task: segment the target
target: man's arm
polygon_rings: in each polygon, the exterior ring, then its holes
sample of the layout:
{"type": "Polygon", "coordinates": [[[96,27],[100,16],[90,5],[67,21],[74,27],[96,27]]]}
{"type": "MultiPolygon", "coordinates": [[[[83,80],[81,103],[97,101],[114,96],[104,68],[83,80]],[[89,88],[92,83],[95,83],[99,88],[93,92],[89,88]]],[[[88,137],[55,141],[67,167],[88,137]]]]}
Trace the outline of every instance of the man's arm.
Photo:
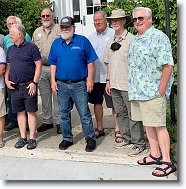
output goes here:
{"type": "Polygon", "coordinates": [[[93,83],[94,71],[94,62],[92,62],[88,64],[88,70],[87,85],[87,92],[91,92],[93,90],[93,86],[94,82],[93,83]]]}
{"type": "Polygon", "coordinates": [[[10,70],[10,64],[8,63],[6,64],[5,77],[5,82],[7,86],[7,88],[11,89],[15,89],[10,85],[13,84],[15,83],[9,80],[10,70]]]}
{"type": "Polygon", "coordinates": [[[107,70],[106,79],[106,85],[105,90],[108,95],[110,95],[110,72],[109,65],[107,62],[106,66],[107,70]]]}
{"type": "Polygon", "coordinates": [[[161,96],[164,96],[166,91],[167,85],[168,83],[173,70],[172,67],[172,65],[165,64],[167,65],[163,65],[162,71],[162,75],[159,87],[159,92],[161,96]]]}
{"type": "Polygon", "coordinates": [[[37,60],[36,62],[35,60],[35,66],[36,64],[34,78],[33,77],[33,82],[29,84],[27,88],[29,88],[28,94],[30,95],[34,95],[36,92],[37,88],[37,84],[38,84],[42,69],[42,62],[41,60],[37,60]]]}
{"type": "Polygon", "coordinates": [[[55,79],[56,73],[56,65],[50,65],[51,81],[51,87],[53,92],[56,92],[58,90],[57,85],[57,83],[55,79]]]}
{"type": "Polygon", "coordinates": [[[0,64],[0,78],[5,72],[6,65],[4,64],[0,64]]]}

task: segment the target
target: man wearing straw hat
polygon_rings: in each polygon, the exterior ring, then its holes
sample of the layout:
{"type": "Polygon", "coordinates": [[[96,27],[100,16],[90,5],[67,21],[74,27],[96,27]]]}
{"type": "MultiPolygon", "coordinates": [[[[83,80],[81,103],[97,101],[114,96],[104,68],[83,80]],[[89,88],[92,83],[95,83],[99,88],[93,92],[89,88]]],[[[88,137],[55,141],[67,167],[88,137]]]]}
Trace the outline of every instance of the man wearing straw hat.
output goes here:
{"type": "Polygon", "coordinates": [[[146,152],[146,147],[144,137],[144,132],[142,122],[136,121],[131,121],[131,105],[128,96],[128,55],[129,47],[131,42],[134,37],[131,33],[127,31],[126,26],[131,23],[132,19],[130,16],[125,15],[125,11],[121,9],[113,10],[111,16],[107,18],[110,23],[115,31],[114,37],[110,39],[107,45],[107,48],[104,55],[104,61],[107,66],[107,79],[106,90],[107,94],[111,94],[114,106],[117,116],[118,123],[120,131],[123,137],[123,142],[115,144],[115,148],[123,148],[130,147],[130,152],[127,154],[130,156],[135,156],[142,153],[146,152]]]}

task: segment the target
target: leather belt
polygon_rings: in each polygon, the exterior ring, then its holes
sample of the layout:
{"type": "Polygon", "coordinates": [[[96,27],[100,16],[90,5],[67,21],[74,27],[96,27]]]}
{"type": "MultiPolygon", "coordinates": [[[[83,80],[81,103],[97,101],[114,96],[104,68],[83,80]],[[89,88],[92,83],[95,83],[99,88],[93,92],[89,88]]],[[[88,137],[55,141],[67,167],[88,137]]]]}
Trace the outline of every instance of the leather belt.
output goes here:
{"type": "Polygon", "coordinates": [[[87,79],[85,78],[78,80],[64,80],[56,79],[57,81],[61,81],[61,82],[69,84],[74,83],[80,82],[81,81],[85,81],[87,79]]]}
{"type": "Polygon", "coordinates": [[[27,85],[28,85],[33,82],[32,80],[24,83],[18,83],[17,85],[20,87],[27,85]]]}

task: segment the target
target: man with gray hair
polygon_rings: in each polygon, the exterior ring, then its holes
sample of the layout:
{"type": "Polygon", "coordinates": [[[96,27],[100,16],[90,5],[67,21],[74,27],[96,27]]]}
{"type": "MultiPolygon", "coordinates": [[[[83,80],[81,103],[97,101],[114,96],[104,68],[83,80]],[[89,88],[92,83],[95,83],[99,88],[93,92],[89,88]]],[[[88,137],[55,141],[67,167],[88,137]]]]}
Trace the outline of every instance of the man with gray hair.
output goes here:
{"type": "Polygon", "coordinates": [[[131,43],[129,53],[129,99],[131,102],[131,109],[132,119],[136,121],[142,121],[146,129],[147,136],[150,146],[151,155],[139,160],[137,163],[141,165],[149,165],[154,164],[159,165],[152,173],[152,175],[159,177],[167,176],[176,171],[176,167],[171,163],[170,154],[170,141],[169,134],[166,127],[166,99],[169,95],[171,91],[171,87],[174,80],[173,75],[173,70],[172,68],[174,64],[172,54],[171,45],[168,37],[161,31],[152,27],[152,10],[146,7],[138,7],[133,10],[133,20],[134,26],[138,32],[134,39],[131,43]]]}
{"type": "Polygon", "coordinates": [[[61,35],[59,25],[54,23],[54,14],[50,8],[44,8],[41,13],[42,25],[42,26],[36,29],[33,34],[33,42],[36,44],[40,51],[42,58],[43,67],[38,87],[40,92],[40,95],[42,100],[42,104],[43,122],[37,129],[38,132],[43,132],[49,129],[53,128],[53,122],[54,122],[57,128],[57,134],[61,134],[60,125],[60,120],[59,122],[60,117],[59,112],[57,100],[57,93],[52,91],[51,88],[50,64],[48,62],[48,57],[52,42],[61,35]]]}
{"type": "Polygon", "coordinates": [[[123,141],[122,140],[121,134],[120,134],[115,111],[113,105],[111,96],[110,96],[105,92],[106,82],[106,66],[103,61],[103,55],[106,48],[107,43],[110,38],[114,36],[115,31],[111,28],[108,27],[108,23],[106,18],[107,16],[105,12],[101,11],[96,11],[93,18],[96,31],[92,33],[89,37],[89,39],[98,57],[98,59],[93,63],[95,63],[94,74],[94,84],[93,89],[89,95],[89,103],[94,104],[94,111],[97,125],[96,126],[95,133],[97,138],[98,138],[105,135],[103,124],[103,105],[102,107],[103,100],[103,96],[104,96],[106,104],[108,108],[112,108],[112,112],[114,120],[115,132],[115,141],[119,143],[119,142],[123,141]]]}
{"type": "MultiPolygon", "coordinates": [[[[8,94],[7,106],[8,112],[7,118],[6,120],[5,131],[9,131],[17,127],[18,127],[17,120],[17,114],[16,114],[12,112],[11,97],[9,89],[7,90],[8,94]]],[[[22,24],[22,22],[20,18],[16,16],[9,16],[6,21],[7,21],[7,26],[10,31],[12,25],[15,24],[22,24]]],[[[4,47],[5,52],[7,51],[9,47],[13,45],[12,40],[11,42],[10,34],[7,34],[4,38],[3,49],[4,47]]],[[[25,35],[26,42],[27,41],[31,42],[31,38],[29,34],[27,32],[25,35]]]]}
{"type": "Polygon", "coordinates": [[[15,148],[21,148],[28,144],[26,148],[30,150],[36,148],[37,144],[36,143],[36,135],[35,137],[37,122],[37,117],[36,112],[38,109],[38,104],[37,97],[38,99],[37,90],[37,86],[41,72],[42,67],[41,56],[39,50],[36,45],[30,42],[27,42],[24,37],[26,32],[24,26],[20,24],[12,24],[10,31],[10,37],[14,45],[8,48],[7,55],[7,65],[5,75],[5,81],[7,86],[10,91],[12,98],[11,100],[13,113],[17,113],[17,116],[19,127],[21,137],[15,145],[15,148]],[[26,112],[28,116],[29,136],[29,140],[27,141],[26,129],[26,125],[27,121],[26,112]]]}

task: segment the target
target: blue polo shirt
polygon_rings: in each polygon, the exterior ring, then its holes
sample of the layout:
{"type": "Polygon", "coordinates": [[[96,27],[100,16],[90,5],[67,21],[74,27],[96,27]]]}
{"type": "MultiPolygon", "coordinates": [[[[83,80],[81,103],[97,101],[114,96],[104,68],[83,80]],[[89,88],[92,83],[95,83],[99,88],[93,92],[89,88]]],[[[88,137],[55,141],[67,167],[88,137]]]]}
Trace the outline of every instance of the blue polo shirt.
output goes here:
{"type": "Polygon", "coordinates": [[[40,60],[41,58],[41,57],[38,47],[34,44],[25,40],[19,47],[13,45],[8,48],[7,55],[7,63],[11,64],[10,65],[10,81],[12,81],[16,83],[22,83],[27,82],[33,80],[35,73],[35,61],[40,60]]]}
{"type": "Polygon", "coordinates": [[[90,42],[85,36],[74,34],[74,35],[70,43],[67,45],[65,41],[62,37],[56,39],[53,43],[51,47],[48,60],[49,60],[49,64],[54,65],[56,65],[56,78],[60,80],[75,80],[73,81],[79,80],[85,78],[87,78],[88,74],[88,69],[87,65],[92,62],[96,60],[98,58],[90,42]]]}

